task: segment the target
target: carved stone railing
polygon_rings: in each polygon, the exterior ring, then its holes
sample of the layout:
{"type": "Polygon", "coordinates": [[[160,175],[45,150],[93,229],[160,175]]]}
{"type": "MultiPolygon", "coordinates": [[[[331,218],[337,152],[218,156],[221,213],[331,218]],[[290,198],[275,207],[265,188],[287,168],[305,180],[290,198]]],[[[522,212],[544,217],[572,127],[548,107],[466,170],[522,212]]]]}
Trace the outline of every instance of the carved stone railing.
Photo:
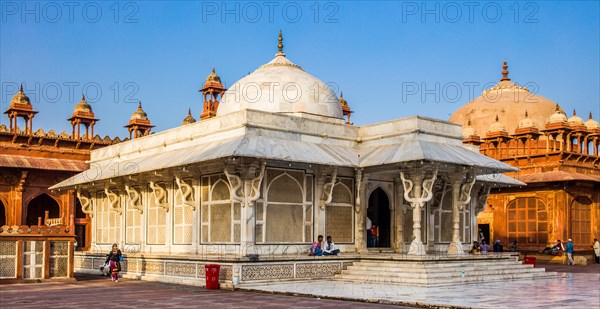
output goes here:
{"type": "Polygon", "coordinates": [[[57,279],[73,279],[74,246],[75,238],[72,226],[58,225],[8,226],[0,226],[0,283],[15,283],[30,280],[57,279]]]}

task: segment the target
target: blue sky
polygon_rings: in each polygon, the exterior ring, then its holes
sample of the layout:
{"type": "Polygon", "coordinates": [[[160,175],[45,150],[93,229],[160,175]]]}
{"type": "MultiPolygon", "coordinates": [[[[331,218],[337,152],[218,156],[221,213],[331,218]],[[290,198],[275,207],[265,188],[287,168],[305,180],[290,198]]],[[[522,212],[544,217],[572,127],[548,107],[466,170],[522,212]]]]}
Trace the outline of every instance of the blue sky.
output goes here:
{"type": "MultiPolygon", "coordinates": [[[[570,114],[574,107],[585,120],[590,110],[596,119],[600,119],[600,2],[411,2],[249,2],[193,1],[101,2],[83,2],[3,1],[0,29],[0,90],[2,111],[6,110],[18,84],[23,82],[38,114],[34,120],[34,129],[71,130],[67,119],[84,91],[100,121],[95,130],[102,135],[127,137],[125,125],[140,99],[157,131],[179,126],[189,107],[198,120],[203,100],[198,92],[213,65],[227,87],[275,56],[278,30],[283,29],[287,57],[310,73],[342,90],[352,109],[354,123],[360,125],[418,114],[445,120],[460,106],[474,98],[468,92],[472,84],[476,98],[485,87],[500,80],[502,59],[508,59],[511,80],[527,85],[538,93],[560,104],[570,114]],[[417,94],[409,94],[406,85],[417,85],[417,94]]],[[[8,124],[8,118],[2,114],[1,123],[8,124]]]]}

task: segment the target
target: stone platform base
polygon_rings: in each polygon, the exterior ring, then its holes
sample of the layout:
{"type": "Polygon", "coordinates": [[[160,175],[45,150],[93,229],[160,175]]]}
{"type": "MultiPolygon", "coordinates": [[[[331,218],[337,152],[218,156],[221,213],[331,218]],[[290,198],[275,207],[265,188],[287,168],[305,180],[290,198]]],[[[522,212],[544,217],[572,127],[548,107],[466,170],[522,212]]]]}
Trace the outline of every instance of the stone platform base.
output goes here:
{"type": "MultiPolygon", "coordinates": [[[[147,255],[137,254],[133,256],[126,256],[120,274],[126,278],[188,285],[201,286],[206,286],[205,264],[220,264],[220,287],[230,289],[245,283],[253,283],[324,278],[332,278],[353,263],[357,256],[329,257],[311,257],[297,256],[293,258],[283,257],[274,258],[252,262],[248,260],[223,256],[219,257],[175,256],[147,255]]],[[[77,252],[74,259],[75,272],[101,275],[99,269],[104,264],[105,256],[98,254],[77,252]]]]}
{"type": "MultiPolygon", "coordinates": [[[[263,283],[268,284],[281,281],[324,279],[332,279],[358,282],[393,283],[408,285],[427,286],[518,279],[535,279],[555,277],[557,273],[548,273],[542,268],[535,268],[531,265],[525,265],[518,261],[518,253],[508,253],[497,255],[466,255],[456,256],[440,255],[414,256],[393,253],[343,254],[339,256],[321,257],[297,256],[272,256],[254,261],[244,258],[223,256],[163,255],[138,253],[134,255],[126,255],[120,275],[126,278],[198,286],[205,286],[205,264],[220,264],[220,287],[231,289],[247,284],[254,285],[263,283]]],[[[82,252],[77,252],[74,259],[76,272],[101,275],[99,269],[105,261],[104,255],[82,252]]]]}

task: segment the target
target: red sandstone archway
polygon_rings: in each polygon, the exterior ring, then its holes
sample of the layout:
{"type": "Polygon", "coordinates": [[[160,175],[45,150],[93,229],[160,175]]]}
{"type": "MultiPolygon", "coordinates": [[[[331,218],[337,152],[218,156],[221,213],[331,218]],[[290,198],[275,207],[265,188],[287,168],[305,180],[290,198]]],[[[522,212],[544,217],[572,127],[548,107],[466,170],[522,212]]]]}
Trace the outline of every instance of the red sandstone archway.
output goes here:
{"type": "Polygon", "coordinates": [[[38,217],[45,218],[45,211],[49,211],[49,218],[56,218],[60,217],[60,207],[56,200],[51,197],[47,194],[43,193],[33,199],[28,203],[26,220],[25,221],[27,225],[37,225],[38,221],[38,217]]]}

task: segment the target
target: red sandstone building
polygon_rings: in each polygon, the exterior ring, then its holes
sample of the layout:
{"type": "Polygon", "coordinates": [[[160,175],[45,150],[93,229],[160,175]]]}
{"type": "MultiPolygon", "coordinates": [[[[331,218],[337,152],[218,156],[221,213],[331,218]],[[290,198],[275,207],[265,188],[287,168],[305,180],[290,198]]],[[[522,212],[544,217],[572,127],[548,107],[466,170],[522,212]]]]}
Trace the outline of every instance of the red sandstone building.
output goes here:
{"type": "Polygon", "coordinates": [[[505,61],[502,80],[490,89],[484,91],[482,96],[462,106],[451,116],[450,121],[463,124],[464,143],[478,147],[481,153],[521,169],[509,175],[527,184],[527,186],[498,189],[494,189],[489,196],[486,209],[478,215],[478,226],[489,241],[499,239],[505,243],[517,239],[520,249],[531,250],[540,250],[559,239],[564,240],[572,238],[576,249],[589,249],[594,238],[600,238],[600,159],[599,155],[600,126],[589,113],[589,119],[585,121],[574,113],[569,119],[559,105],[512,82],[508,76],[508,68],[505,61]]]}
{"type": "MultiPolygon", "coordinates": [[[[90,217],[83,212],[78,199],[72,190],[52,192],[47,188],[89,168],[87,161],[90,156],[90,151],[121,141],[118,137],[113,139],[94,135],[94,127],[97,121],[90,105],[86,101],[84,96],[76,106],[69,120],[72,126],[72,133],[63,132],[58,135],[53,129],[47,132],[42,129],[33,130],[33,118],[37,114],[22,87],[11,100],[9,108],[4,112],[9,117],[9,125],[0,125],[0,226],[6,225],[13,226],[46,224],[69,225],[69,220],[73,215],[79,250],[89,248],[90,230],[90,217]],[[19,127],[22,118],[23,125],[19,127]]],[[[133,116],[128,127],[135,132],[135,136],[148,134],[152,126],[140,106],[133,116]]]]}

